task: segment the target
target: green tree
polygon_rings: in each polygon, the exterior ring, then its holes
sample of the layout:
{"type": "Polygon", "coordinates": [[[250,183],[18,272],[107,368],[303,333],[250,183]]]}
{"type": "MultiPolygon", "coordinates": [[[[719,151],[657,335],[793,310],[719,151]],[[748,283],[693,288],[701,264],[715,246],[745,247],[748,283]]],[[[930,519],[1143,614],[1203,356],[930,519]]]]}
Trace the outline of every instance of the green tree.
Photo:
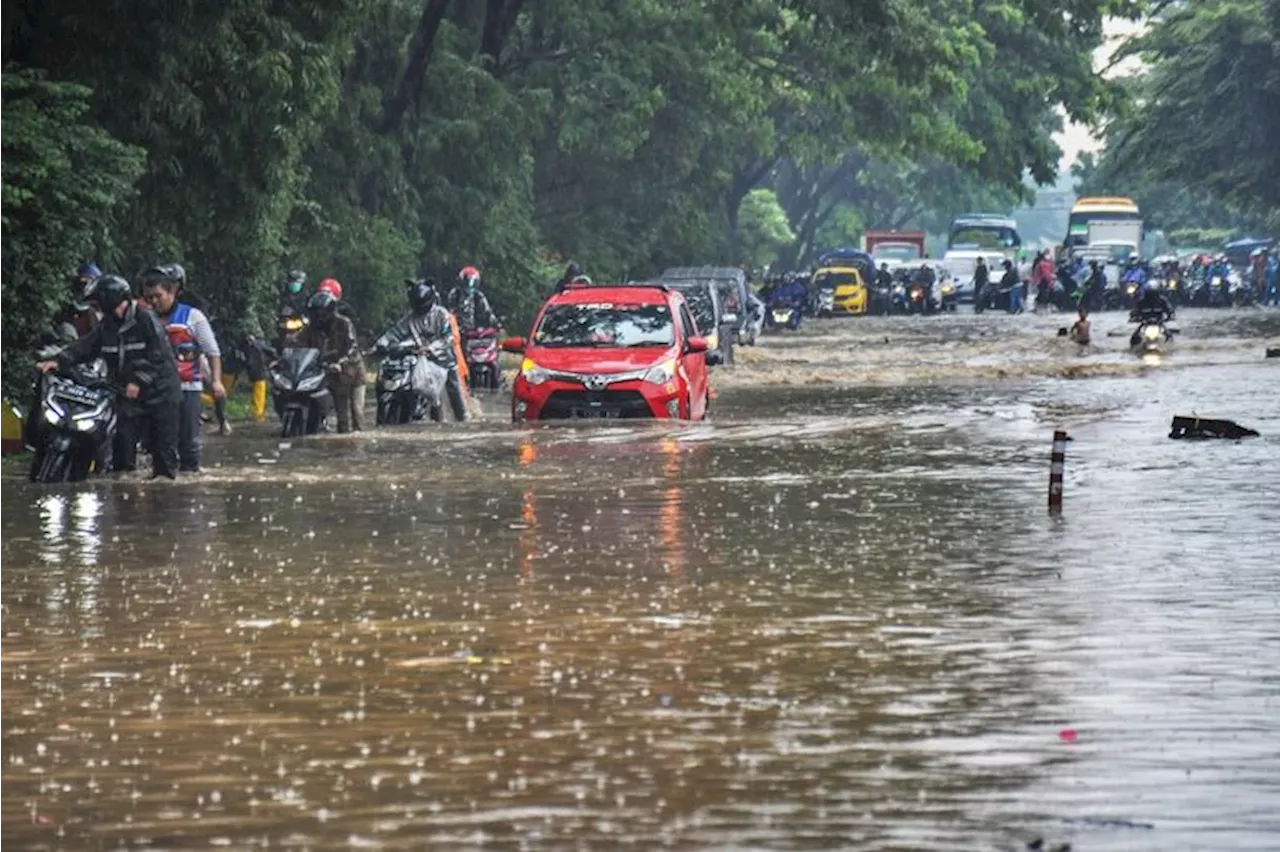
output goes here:
{"type": "Polygon", "coordinates": [[[743,261],[754,269],[776,261],[778,249],[794,239],[785,211],[779,203],[776,194],[769,188],[758,188],[748,193],[742,203],[739,223],[740,241],[744,252],[743,261]]]}
{"type": "Polygon", "coordinates": [[[3,384],[5,395],[20,398],[28,391],[31,361],[27,347],[68,300],[70,278],[81,263],[93,259],[110,262],[117,254],[112,236],[122,205],[129,200],[133,182],[142,172],[145,152],[116,140],[88,117],[90,90],[75,84],[51,82],[35,70],[3,73],[3,306],[5,349],[3,384]]]}

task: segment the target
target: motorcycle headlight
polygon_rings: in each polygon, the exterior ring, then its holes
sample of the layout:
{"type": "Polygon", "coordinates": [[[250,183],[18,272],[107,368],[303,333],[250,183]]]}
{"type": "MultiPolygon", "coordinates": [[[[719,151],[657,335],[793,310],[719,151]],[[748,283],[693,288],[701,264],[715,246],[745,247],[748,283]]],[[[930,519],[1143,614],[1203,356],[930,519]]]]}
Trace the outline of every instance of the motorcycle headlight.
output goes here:
{"type": "Polygon", "coordinates": [[[308,392],[316,390],[321,386],[325,378],[323,374],[318,374],[306,378],[298,383],[297,390],[301,392],[308,392]]]}
{"type": "Polygon", "coordinates": [[[288,380],[282,374],[273,373],[272,378],[273,386],[277,389],[284,391],[290,390],[291,386],[288,380]]]}
{"type": "Polygon", "coordinates": [[[1212,285],[1215,287],[1220,287],[1222,283],[1222,279],[1221,276],[1214,276],[1212,280],[1212,285]]]}
{"type": "Polygon", "coordinates": [[[1158,326],[1150,325],[1144,329],[1144,338],[1149,341],[1157,341],[1162,335],[1161,329],[1158,326]]]}
{"type": "Polygon", "coordinates": [[[1135,284],[1131,284],[1127,287],[1126,291],[1128,295],[1133,295],[1136,291],[1137,288],[1135,284]]]}
{"type": "Polygon", "coordinates": [[[46,422],[52,425],[57,425],[61,419],[61,415],[50,406],[46,406],[44,410],[44,418],[46,422]]]}
{"type": "Polygon", "coordinates": [[[955,286],[951,284],[944,284],[941,289],[942,294],[946,296],[954,294],[955,290],[955,286]]]}
{"type": "Polygon", "coordinates": [[[673,358],[662,362],[650,368],[646,373],[644,377],[645,381],[655,384],[664,384],[670,381],[675,377],[676,367],[676,362],[673,358]]]}
{"type": "Polygon", "coordinates": [[[530,358],[525,358],[521,365],[521,374],[526,381],[532,385],[539,385],[550,379],[549,372],[541,368],[530,358]]]}

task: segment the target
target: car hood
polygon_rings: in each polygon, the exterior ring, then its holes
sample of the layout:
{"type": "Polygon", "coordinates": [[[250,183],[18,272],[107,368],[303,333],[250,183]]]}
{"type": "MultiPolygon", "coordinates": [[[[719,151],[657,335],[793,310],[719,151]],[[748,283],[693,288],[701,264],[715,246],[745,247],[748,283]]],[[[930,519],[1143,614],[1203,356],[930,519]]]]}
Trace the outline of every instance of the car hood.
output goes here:
{"type": "Polygon", "coordinates": [[[641,347],[622,349],[587,347],[535,347],[529,349],[525,354],[543,369],[559,372],[589,374],[605,374],[629,372],[647,368],[673,356],[673,347],[641,347]]]}

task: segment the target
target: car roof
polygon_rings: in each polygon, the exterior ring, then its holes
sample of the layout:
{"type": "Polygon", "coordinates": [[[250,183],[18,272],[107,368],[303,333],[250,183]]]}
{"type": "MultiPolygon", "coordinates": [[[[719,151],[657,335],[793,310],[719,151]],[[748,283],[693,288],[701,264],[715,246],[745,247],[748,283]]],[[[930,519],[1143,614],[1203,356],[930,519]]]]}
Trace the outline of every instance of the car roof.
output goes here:
{"type": "Polygon", "coordinates": [[[668,303],[670,294],[666,288],[658,284],[640,283],[630,283],[617,285],[593,285],[569,288],[552,296],[548,304],[584,304],[606,302],[639,305],[656,305],[668,303]]]}

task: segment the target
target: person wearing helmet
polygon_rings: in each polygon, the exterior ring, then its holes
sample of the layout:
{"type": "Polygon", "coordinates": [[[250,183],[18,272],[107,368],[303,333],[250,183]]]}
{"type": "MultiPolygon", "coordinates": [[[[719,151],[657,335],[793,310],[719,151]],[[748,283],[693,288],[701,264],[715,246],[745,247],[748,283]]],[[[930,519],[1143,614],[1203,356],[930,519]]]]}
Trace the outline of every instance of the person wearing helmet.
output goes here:
{"type": "Polygon", "coordinates": [[[555,290],[557,293],[562,292],[573,282],[586,278],[581,266],[575,261],[571,260],[566,267],[565,271],[561,278],[557,283],[555,290]]]}
{"type": "Polygon", "coordinates": [[[485,294],[481,288],[481,278],[478,269],[473,266],[466,266],[460,271],[456,282],[446,300],[446,307],[456,316],[461,332],[465,334],[480,329],[498,329],[499,322],[485,294]]]}
{"type": "Polygon", "coordinates": [[[186,283],[185,271],[180,264],[170,263],[153,267],[145,272],[141,281],[142,296],[162,323],[174,352],[182,391],[182,401],[178,444],[181,473],[199,473],[201,458],[201,442],[200,433],[204,379],[202,364],[207,363],[212,395],[216,401],[226,399],[222,373],[222,354],[210,322],[204,313],[181,299],[186,283]]]}
{"type": "Polygon", "coordinates": [[[70,297],[68,302],[55,318],[55,326],[65,325],[73,329],[77,337],[82,337],[88,334],[98,322],[98,316],[91,306],[85,304],[82,297],[85,290],[92,281],[101,276],[102,272],[95,263],[90,262],[80,266],[75,274],[70,280],[70,297]]]}
{"type": "Polygon", "coordinates": [[[360,406],[356,405],[357,386],[362,392],[365,379],[365,371],[354,325],[349,319],[338,312],[338,301],[330,292],[318,291],[309,298],[306,307],[307,325],[286,340],[285,348],[318,348],[330,374],[329,384],[333,395],[339,433],[363,430],[363,394],[359,398],[360,406]]]}
{"type": "Polygon", "coordinates": [[[277,301],[274,316],[276,327],[275,345],[277,349],[285,346],[286,337],[298,331],[305,316],[309,295],[306,291],[306,273],[299,268],[290,271],[281,285],[279,297],[277,301]]]}
{"type": "Polygon", "coordinates": [[[153,477],[176,478],[178,470],[178,429],[182,395],[176,360],[167,334],[153,314],[138,304],[128,281],[116,275],[103,275],[89,284],[82,298],[101,313],[103,319],[89,334],[70,344],[53,359],[39,362],[36,368],[45,373],[101,358],[105,361],[112,382],[123,388],[123,396],[133,404],[121,409],[113,457],[113,471],[131,471],[135,468],[137,443],[140,435],[147,436],[153,467],[153,477]]]}
{"type": "Polygon", "coordinates": [[[407,295],[410,312],[379,338],[375,346],[376,351],[382,352],[398,342],[413,339],[423,351],[434,341],[443,340],[447,342],[448,362],[440,365],[447,370],[446,394],[455,419],[461,421],[467,420],[467,407],[462,389],[463,381],[459,371],[458,342],[454,321],[449,311],[439,303],[438,292],[432,279],[406,279],[407,295]]]}
{"type": "Polygon", "coordinates": [[[1000,284],[1001,290],[1009,293],[1008,311],[1012,314],[1018,314],[1023,312],[1023,282],[1018,271],[1010,260],[1006,259],[1001,263],[1004,270],[1000,284]]]}

